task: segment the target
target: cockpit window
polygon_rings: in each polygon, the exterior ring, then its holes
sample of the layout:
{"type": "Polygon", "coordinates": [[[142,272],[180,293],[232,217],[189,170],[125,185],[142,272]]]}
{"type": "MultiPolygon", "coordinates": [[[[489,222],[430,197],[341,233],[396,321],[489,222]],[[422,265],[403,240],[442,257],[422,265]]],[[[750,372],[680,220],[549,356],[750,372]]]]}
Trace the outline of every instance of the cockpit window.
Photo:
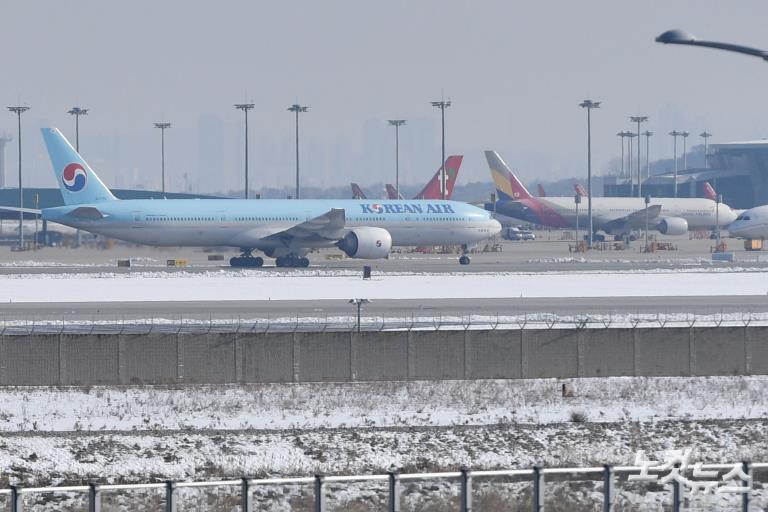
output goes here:
{"type": "Polygon", "coordinates": [[[747,215],[739,215],[736,220],[743,221],[747,221],[751,220],[749,216],[747,215]]]}

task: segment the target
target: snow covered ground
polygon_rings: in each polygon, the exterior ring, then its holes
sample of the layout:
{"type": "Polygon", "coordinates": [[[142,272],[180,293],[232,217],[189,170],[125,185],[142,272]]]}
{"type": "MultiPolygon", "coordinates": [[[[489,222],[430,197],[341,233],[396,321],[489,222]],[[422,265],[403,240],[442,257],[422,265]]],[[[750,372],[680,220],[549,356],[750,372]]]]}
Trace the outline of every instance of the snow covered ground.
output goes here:
{"type": "MultiPolygon", "coordinates": [[[[27,388],[0,389],[0,486],[75,483],[91,480],[106,482],[137,482],[152,479],[202,480],[251,476],[300,476],[316,474],[381,473],[393,467],[406,472],[454,470],[463,464],[474,469],[571,466],[631,463],[638,448],[658,457],[663,450],[693,447],[695,462],[768,461],[768,378],[738,377],[566,379],[381,383],[159,387],[27,388]],[[562,383],[573,387],[573,396],[562,396],[562,383]]],[[[489,512],[509,510],[512,503],[522,508],[530,500],[530,482],[486,483],[476,480],[476,505],[489,512]]],[[[454,510],[456,482],[434,481],[409,485],[404,492],[405,510],[454,510]]],[[[337,485],[330,498],[333,509],[355,511],[382,510],[387,496],[382,485],[337,485]]],[[[599,501],[599,484],[548,482],[548,502],[569,503],[567,510],[592,510],[599,501]]],[[[281,486],[255,491],[263,510],[296,510],[311,502],[311,486],[281,486]]],[[[657,510],[670,499],[667,487],[642,486],[619,489],[620,510],[657,510]]],[[[185,494],[186,510],[237,510],[237,488],[210,493],[185,494]]],[[[71,510],[82,496],[69,495],[60,501],[47,497],[35,511],[71,510]]],[[[104,510],[137,510],[147,502],[130,501],[128,494],[104,498],[117,504],[104,510]]],[[[739,498],[718,496],[706,506],[734,506],[739,498]]],[[[768,504],[765,490],[760,483],[754,495],[760,507],[768,504]]],[[[768,475],[761,474],[755,480],[765,483],[768,475]]]]}
{"type": "Polygon", "coordinates": [[[49,302],[162,301],[214,301],[226,296],[228,300],[345,300],[353,296],[376,300],[393,299],[508,298],[512,297],[547,298],[569,297],[710,296],[768,295],[768,271],[741,269],[725,271],[684,271],[676,270],[621,272],[463,273],[398,273],[376,274],[371,280],[363,280],[358,273],[346,271],[331,272],[309,271],[284,274],[275,274],[256,271],[216,271],[200,273],[175,273],[155,272],[80,274],[16,274],[0,276],[0,303],[49,302]]]}

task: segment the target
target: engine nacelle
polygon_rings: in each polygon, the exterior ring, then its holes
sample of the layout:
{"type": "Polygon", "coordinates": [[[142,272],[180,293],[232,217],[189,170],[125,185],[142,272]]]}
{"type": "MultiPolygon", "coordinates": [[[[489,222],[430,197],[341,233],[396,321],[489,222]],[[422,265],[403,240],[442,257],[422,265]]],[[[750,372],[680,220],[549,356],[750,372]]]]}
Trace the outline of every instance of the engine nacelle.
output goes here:
{"type": "Polygon", "coordinates": [[[688,231],[688,223],[686,219],[678,217],[666,217],[661,219],[656,228],[661,234],[668,235],[673,235],[673,236],[686,234],[688,231]]]}
{"type": "Polygon", "coordinates": [[[390,253],[392,245],[392,239],[390,233],[386,230],[382,228],[372,227],[362,227],[351,229],[337,245],[346,255],[353,258],[372,259],[386,258],[390,253]]]}

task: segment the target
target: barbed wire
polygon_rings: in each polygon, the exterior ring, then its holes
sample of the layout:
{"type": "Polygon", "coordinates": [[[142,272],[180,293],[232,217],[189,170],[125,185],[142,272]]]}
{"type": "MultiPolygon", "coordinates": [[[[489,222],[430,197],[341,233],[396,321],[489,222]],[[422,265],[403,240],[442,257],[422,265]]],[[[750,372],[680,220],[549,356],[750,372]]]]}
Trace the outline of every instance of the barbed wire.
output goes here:
{"type": "Polygon", "coordinates": [[[351,332],[470,330],[581,329],[640,328],[748,327],[768,324],[768,313],[740,312],[713,314],[672,313],[634,314],[606,313],[608,314],[562,316],[552,313],[505,315],[498,313],[491,315],[447,315],[425,316],[421,315],[361,316],[359,328],[356,316],[289,316],[272,317],[214,316],[212,312],[205,318],[181,315],[165,317],[131,318],[126,316],[96,315],[89,317],[63,315],[59,316],[33,315],[26,317],[4,313],[0,326],[0,336],[23,335],[55,335],[76,334],[85,335],[108,334],[260,334],[294,332],[351,332]]]}

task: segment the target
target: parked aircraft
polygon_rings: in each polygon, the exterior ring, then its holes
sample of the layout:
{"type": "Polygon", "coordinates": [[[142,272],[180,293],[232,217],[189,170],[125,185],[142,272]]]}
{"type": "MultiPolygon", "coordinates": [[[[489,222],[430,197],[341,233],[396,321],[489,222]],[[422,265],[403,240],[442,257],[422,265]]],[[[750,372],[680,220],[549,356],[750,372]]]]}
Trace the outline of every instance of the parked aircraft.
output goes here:
{"type": "Polygon", "coordinates": [[[730,224],[727,227],[728,232],[732,235],[743,238],[757,240],[763,240],[768,238],[768,205],[763,205],[746,210],[740,213],[738,217],[730,224]]]}
{"type": "MultiPolygon", "coordinates": [[[[243,254],[230,260],[231,266],[263,266],[264,258],[252,256],[252,251],[259,250],[276,259],[276,266],[309,266],[306,255],[312,248],[337,247],[350,257],[368,259],[387,258],[393,246],[432,245],[471,245],[499,233],[501,226],[488,212],[465,203],[439,200],[378,201],[366,200],[276,200],[194,199],[156,200],[118,200],[56,128],[43,128],[42,132],[65,205],[41,210],[24,209],[42,215],[43,219],[114,238],[153,246],[228,246],[241,248],[243,254]]],[[[464,253],[459,262],[468,265],[469,257],[464,253]]]]}
{"type": "MultiPolygon", "coordinates": [[[[712,229],[718,221],[721,228],[736,219],[734,211],[723,203],[719,203],[719,216],[715,211],[717,204],[709,199],[695,198],[652,198],[646,209],[645,198],[621,197],[592,197],[593,228],[614,235],[626,236],[633,231],[644,229],[647,220],[649,228],[664,234],[681,235],[690,230],[712,229]]],[[[574,228],[576,223],[576,205],[573,197],[556,197],[534,198],[511,171],[495,151],[485,151],[490,171],[496,186],[498,199],[495,205],[491,203],[485,204],[486,209],[539,225],[562,228],[574,228]]],[[[579,209],[582,227],[587,214],[586,205],[582,204],[579,209]]]]}

